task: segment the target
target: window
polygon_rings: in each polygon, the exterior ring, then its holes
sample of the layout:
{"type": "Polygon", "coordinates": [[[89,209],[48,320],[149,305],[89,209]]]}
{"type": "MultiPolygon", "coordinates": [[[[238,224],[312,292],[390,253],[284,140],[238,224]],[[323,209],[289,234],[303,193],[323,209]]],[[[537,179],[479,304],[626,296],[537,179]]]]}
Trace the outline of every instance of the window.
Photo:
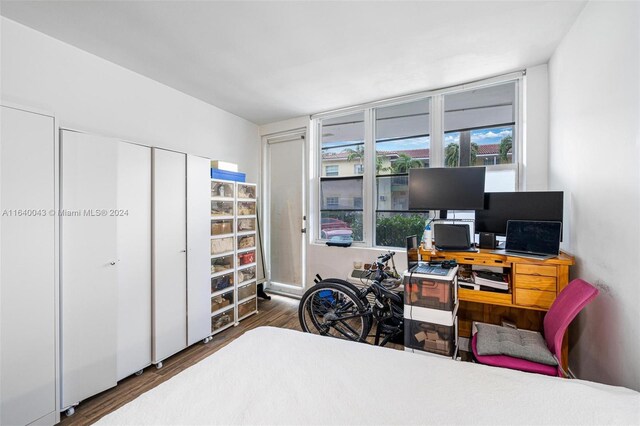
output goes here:
{"type": "Polygon", "coordinates": [[[363,194],[364,152],[364,112],[323,120],[320,125],[321,133],[321,158],[324,174],[321,178],[320,187],[320,238],[324,240],[342,240],[363,241],[363,194]]]}
{"type": "Polygon", "coordinates": [[[429,167],[430,131],[430,98],[422,100],[375,109],[376,188],[377,199],[375,209],[375,245],[380,246],[403,247],[407,236],[422,233],[427,212],[408,212],[408,171],[412,168],[429,167]]]}
{"type": "Polygon", "coordinates": [[[338,238],[383,247],[405,247],[405,236],[421,234],[429,211],[408,211],[408,173],[411,168],[487,166],[486,191],[512,191],[517,189],[518,163],[518,137],[520,101],[520,76],[511,75],[484,83],[479,83],[408,97],[404,100],[395,99],[385,103],[381,101],[344,115],[320,114],[312,119],[317,123],[319,155],[319,207],[320,225],[317,231],[320,239],[338,238]]]}
{"type": "Polygon", "coordinates": [[[337,165],[328,165],[326,166],[325,167],[325,176],[338,176],[339,174],[339,166],[337,165]]]}

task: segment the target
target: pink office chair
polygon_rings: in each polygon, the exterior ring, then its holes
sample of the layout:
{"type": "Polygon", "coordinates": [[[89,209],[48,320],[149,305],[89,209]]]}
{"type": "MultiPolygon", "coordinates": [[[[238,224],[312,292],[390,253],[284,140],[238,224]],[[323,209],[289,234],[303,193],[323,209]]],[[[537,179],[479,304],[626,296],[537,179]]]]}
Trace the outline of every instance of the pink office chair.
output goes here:
{"type": "Polygon", "coordinates": [[[546,365],[523,359],[504,355],[478,355],[477,350],[478,333],[473,336],[471,344],[474,356],[479,363],[500,367],[514,369],[522,371],[562,377],[566,375],[561,365],[561,354],[563,337],[568,326],[581,310],[597,296],[599,292],[594,286],[581,279],[574,279],[559,294],[543,319],[544,338],[547,346],[558,362],[557,366],[546,365]]]}

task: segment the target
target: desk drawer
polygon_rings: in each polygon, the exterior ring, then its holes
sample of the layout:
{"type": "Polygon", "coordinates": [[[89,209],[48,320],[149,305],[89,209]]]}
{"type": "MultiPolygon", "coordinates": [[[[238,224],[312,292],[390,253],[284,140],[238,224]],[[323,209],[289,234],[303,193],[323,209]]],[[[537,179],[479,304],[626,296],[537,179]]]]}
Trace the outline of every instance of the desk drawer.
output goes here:
{"type": "Polygon", "coordinates": [[[522,289],[538,290],[552,292],[556,292],[556,277],[546,276],[533,275],[515,274],[515,287],[522,289]]]}
{"type": "Polygon", "coordinates": [[[519,264],[515,263],[515,272],[518,274],[523,274],[540,276],[555,277],[557,276],[556,266],[539,265],[525,264],[519,264]]]}
{"type": "Polygon", "coordinates": [[[515,304],[524,307],[546,310],[548,310],[555,299],[556,295],[555,292],[532,290],[528,289],[515,288],[515,304]]]}

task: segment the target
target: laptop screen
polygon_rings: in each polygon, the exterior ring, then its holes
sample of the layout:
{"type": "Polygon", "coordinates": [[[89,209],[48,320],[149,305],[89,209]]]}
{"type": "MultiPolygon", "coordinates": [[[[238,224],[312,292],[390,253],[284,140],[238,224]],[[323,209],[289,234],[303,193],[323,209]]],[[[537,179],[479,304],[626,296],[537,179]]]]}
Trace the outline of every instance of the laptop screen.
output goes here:
{"type": "Polygon", "coordinates": [[[558,255],[560,242],[562,223],[555,221],[527,221],[509,220],[507,224],[506,241],[505,250],[546,255],[558,255]]]}
{"type": "Polygon", "coordinates": [[[466,224],[436,224],[434,227],[435,244],[437,248],[452,249],[456,248],[461,249],[470,247],[470,235],[469,226],[466,224]]]}
{"type": "Polygon", "coordinates": [[[410,236],[406,238],[406,246],[407,258],[408,270],[410,270],[419,263],[419,253],[418,249],[417,236],[413,235],[415,236],[410,236]]]}

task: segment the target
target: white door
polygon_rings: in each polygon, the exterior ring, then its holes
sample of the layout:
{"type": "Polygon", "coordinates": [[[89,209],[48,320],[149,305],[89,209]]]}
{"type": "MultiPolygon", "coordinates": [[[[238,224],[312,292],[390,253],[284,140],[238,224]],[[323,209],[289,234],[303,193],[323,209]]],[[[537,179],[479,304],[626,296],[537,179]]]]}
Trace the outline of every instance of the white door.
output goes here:
{"type": "Polygon", "coordinates": [[[117,144],[113,140],[71,131],[62,131],[61,136],[61,253],[61,311],[62,409],[75,404],[86,398],[116,385],[117,309],[117,240],[116,217],[110,213],[117,209],[117,144]]]}
{"type": "Polygon", "coordinates": [[[305,252],[304,248],[305,230],[305,198],[304,187],[305,141],[302,133],[267,139],[266,149],[267,213],[266,217],[267,229],[267,237],[268,287],[285,293],[300,294],[304,291],[305,252]]]}
{"type": "Polygon", "coordinates": [[[152,248],[153,279],[153,362],[157,363],[185,348],[187,341],[186,257],[186,154],[152,148],[153,222],[152,248]]]}
{"type": "Polygon", "coordinates": [[[211,314],[210,296],[211,292],[210,277],[210,221],[211,217],[210,206],[211,195],[210,190],[210,159],[190,155],[187,155],[187,278],[188,346],[211,335],[211,314]]]}
{"type": "Polygon", "coordinates": [[[117,380],[122,379],[151,364],[151,206],[151,148],[118,141],[118,193],[117,206],[118,294],[117,327],[118,335],[117,358],[117,380]]]}
{"type": "Polygon", "coordinates": [[[56,411],[56,393],[55,370],[56,355],[55,338],[56,319],[55,314],[55,213],[55,156],[54,118],[7,107],[2,107],[0,186],[2,213],[1,220],[0,297],[0,345],[2,353],[0,359],[0,424],[28,424],[56,411]]]}

